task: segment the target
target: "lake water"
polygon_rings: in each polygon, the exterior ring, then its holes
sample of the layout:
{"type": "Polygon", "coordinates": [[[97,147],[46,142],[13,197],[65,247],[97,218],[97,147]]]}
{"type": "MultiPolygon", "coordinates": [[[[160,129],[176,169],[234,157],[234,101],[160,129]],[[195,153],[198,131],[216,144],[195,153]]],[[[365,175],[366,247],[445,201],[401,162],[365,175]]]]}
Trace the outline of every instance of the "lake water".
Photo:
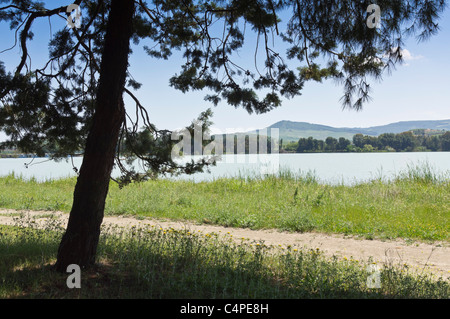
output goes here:
{"type": "MultiPolygon", "coordinates": [[[[259,175],[269,172],[275,172],[287,169],[295,173],[305,174],[309,172],[318,178],[320,182],[332,184],[340,183],[351,184],[378,178],[391,179],[412,166],[427,164],[438,174],[450,174],[450,152],[430,152],[416,153],[329,153],[307,154],[239,155],[226,155],[219,161],[215,167],[211,167],[211,173],[203,173],[187,176],[177,177],[192,179],[196,181],[209,180],[224,177],[255,175],[259,175]]],[[[45,158],[36,158],[30,165],[31,159],[27,158],[11,159],[0,159],[0,177],[13,172],[26,178],[34,177],[38,180],[53,179],[71,176],[76,176],[72,165],[80,169],[82,158],[73,158],[73,165],[70,159],[57,162],[49,161],[45,158]]],[[[117,176],[118,171],[114,170],[113,175],[117,176]]]]}

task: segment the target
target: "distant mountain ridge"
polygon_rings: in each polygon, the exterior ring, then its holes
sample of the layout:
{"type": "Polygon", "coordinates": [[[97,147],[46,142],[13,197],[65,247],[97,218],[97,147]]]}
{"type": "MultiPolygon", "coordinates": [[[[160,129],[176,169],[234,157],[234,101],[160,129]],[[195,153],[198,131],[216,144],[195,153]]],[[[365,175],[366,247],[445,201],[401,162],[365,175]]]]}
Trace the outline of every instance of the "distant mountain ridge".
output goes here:
{"type": "Polygon", "coordinates": [[[376,126],[365,129],[366,132],[371,133],[375,135],[379,135],[385,133],[399,133],[416,129],[424,129],[441,130],[450,131],[450,119],[446,120],[440,120],[410,121],[406,121],[398,122],[380,126],[376,126]]]}
{"type": "MultiPolygon", "coordinates": [[[[311,137],[324,140],[330,136],[335,138],[344,137],[351,140],[355,134],[362,133],[360,134],[366,135],[377,136],[384,133],[399,133],[416,129],[420,129],[443,130],[450,131],[450,119],[446,120],[436,120],[414,121],[404,121],[383,125],[364,128],[338,127],[326,126],[328,125],[315,124],[304,122],[297,122],[285,120],[270,125],[267,129],[274,128],[278,128],[280,138],[287,142],[290,141],[298,141],[299,138],[306,138],[311,137]]],[[[254,131],[247,133],[256,133],[254,131]]]]}

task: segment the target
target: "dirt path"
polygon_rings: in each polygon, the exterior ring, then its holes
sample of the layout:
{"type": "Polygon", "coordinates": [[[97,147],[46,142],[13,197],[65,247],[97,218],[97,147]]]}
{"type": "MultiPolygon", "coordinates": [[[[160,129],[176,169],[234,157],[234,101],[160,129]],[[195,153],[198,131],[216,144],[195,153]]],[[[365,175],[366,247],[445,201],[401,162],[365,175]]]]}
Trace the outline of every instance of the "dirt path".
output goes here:
{"type": "MultiPolygon", "coordinates": [[[[176,229],[187,228],[196,232],[210,233],[214,232],[220,235],[233,237],[239,240],[243,238],[253,241],[263,241],[268,245],[281,245],[285,247],[289,245],[299,248],[318,249],[330,256],[336,256],[342,258],[352,258],[363,262],[371,260],[381,264],[402,265],[406,264],[411,269],[419,272],[435,274],[450,281],[450,244],[446,242],[427,244],[418,242],[408,243],[402,240],[392,240],[388,241],[359,239],[341,235],[327,235],[319,233],[294,233],[280,232],[276,230],[257,230],[243,229],[206,225],[201,225],[185,222],[164,221],[149,219],[140,220],[130,217],[105,217],[103,225],[117,225],[125,227],[136,225],[154,225],[164,229],[171,227],[176,229]]],[[[27,211],[23,212],[27,218],[32,218],[37,223],[44,222],[50,213],[59,217],[65,225],[67,221],[68,214],[57,212],[52,213],[46,212],[27,211]]],[[[0,224],[15,224],[13,217],[18,211],[0,209],[0,224]]]]}

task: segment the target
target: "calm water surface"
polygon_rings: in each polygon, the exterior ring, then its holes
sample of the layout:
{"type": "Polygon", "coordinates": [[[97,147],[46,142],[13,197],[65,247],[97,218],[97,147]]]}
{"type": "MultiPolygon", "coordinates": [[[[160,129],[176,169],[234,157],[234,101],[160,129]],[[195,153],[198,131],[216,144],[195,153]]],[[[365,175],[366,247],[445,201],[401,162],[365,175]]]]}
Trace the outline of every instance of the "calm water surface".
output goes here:
{"type": "MultiPolygon", "coordinates": [[[[198,181],[209,180],[224,177],[256,175],[288,169],[295,173],[305,174],[309,172],[314,174],[321,182],[333,184],[337,183],[352,184],[378,178],[391,179],[412,166],[427,164],[438,174],[450,174],[450,152],[425,152],[423,153],[345,153],[293,154],[265,155],[225,155],[216,167],[211,167],[211,173],[202,173],[191,176],[184,176],[178,177],[191,179],[198,181]]],[[[63,160],[59,162],[49,161],[45,158],[30,159],[26,158],[12,159],[0,159],[0,177],[13,172],[26,178],[34,177],[38,180],[54,179],[71,176],[76,176],[73,166],[80,169],[82,158],[73,158],[73,165],[71,160],[63,160]]],[[[114,170],[113,175],[118,176],[118,171],[114,170]]]]}

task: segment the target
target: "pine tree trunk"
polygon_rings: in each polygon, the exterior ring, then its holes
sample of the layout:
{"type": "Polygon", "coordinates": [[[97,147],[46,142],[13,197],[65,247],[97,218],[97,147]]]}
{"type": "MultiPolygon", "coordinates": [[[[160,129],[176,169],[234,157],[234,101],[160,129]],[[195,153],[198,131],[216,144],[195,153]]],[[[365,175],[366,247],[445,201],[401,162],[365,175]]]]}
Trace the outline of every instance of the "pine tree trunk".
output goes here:
{"type": "Polygon", "coordinates": [[[83,161],[75,188],[72,207],[66,231],[59,246],[57,260],[55,267],[57,271],[65,272],[69,264],[76,264],[82,267],[92,266],[95,262],[101,226],[104,214],[105,202],[108,191],[120,129],[124,121],[125,111],[122,96],[125,84],[130,48],[129,44],[132,31],[132,20],[134,9],[134,0],[112,0],[105,38],[105,42],[100,71],[99,84],[96,102],[96,110],[86,144],[83,161]]]}

